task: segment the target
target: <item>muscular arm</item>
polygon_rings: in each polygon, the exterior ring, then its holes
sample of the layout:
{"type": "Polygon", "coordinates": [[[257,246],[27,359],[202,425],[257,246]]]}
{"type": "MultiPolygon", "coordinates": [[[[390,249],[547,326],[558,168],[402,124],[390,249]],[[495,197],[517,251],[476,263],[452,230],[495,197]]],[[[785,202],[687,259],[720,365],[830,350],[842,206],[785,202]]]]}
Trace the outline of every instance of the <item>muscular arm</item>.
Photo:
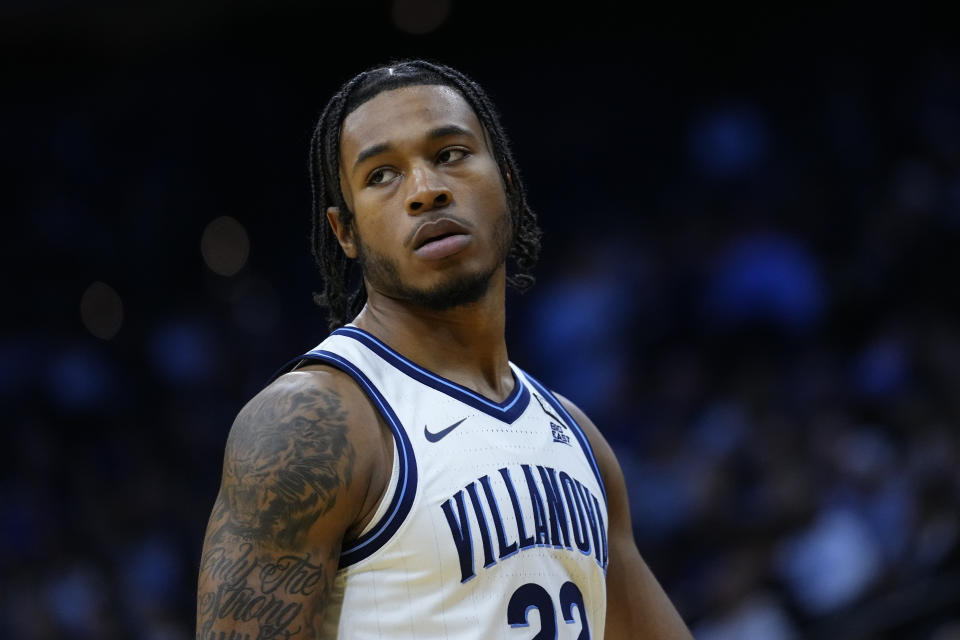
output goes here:
{"type": "Polygon", "coordinates": [[[609,564],[607,572],[607,607],[605,637],[609,640],[692,640],[692,636],[677,612],[640,555],[634,540],[625,483],[621,469],[611,448],[592,421],[566,398],[558,397],[564,406],[584,429],[597,459],[607,492],[609,525],[609,564]]]}
{"type": "Polygon", "coordinates": [[[256,396],[239,414],[228,437],[221,486],[208,524],[199,571],[197,640],[229,638],[258,640],[318,638],[344,535],[358,522],[367,501],[378,446],[358,447],[357,443],[376,433],[377,420],[369,406],[341,373],[315,371],[288,374],[256,396]]]}

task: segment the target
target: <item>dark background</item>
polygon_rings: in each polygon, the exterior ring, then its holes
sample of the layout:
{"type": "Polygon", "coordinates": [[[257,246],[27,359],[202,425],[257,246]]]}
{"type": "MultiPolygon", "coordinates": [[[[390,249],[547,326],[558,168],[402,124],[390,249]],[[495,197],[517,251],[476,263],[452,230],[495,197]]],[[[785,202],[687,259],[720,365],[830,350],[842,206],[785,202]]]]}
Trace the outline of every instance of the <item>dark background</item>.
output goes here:
{"type": "Polygon", "coordinates": [[[757,13],[727,8],[625,11],[597,3],[540,6],[410,0],[333,6],[297,1],[146,4],[17,0],[0,5],[4,329],[0,342],[0,396],[8,454],[0,476],[0,636],[7,638],[137,638],[164,640],[192,637],[196,571],[204,527],[217,487],[225,437],[235,414],[279,365],[325,337],[325,317],[310,301],[319,284],[308,250],[309,200],[307,145],[314,120],[331,93],[358,70],[397,58],[419,55],[459,67],[486,87],[498,105],[546,235],[537,288],[507,301],[510,357],[585,409],[615,446],[628,481],[637,544],[698,638],[960,638],[960,434],[960,293],[960,55],[950,17],[911,4],[888,14],[851,8],[757,13]]]}

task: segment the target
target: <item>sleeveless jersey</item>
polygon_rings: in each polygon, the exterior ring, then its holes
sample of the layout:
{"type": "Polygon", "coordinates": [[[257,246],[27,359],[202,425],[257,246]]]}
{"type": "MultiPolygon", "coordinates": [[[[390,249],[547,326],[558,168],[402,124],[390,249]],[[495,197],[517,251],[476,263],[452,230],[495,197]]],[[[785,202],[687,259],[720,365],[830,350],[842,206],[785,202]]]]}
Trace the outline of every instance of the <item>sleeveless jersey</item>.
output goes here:
{"type": "Polygon", "coordinates": [[[348,373],[367,395],[394,435],[394,460],[391,480],[370,524],[356,541],[344,545],[325,620],[323,638],[368,640],[392,638],[514,640],[603,637],[606,606],[605,574],[608,560],[606,491],[590,445],[580,426],[546,388],[511,362],[515,388],[503,402],[495,402],[412,363],[370,334],[351,325],[336,330],[316,348],[295,360],[295,366],[321,362],[348,373]]]}

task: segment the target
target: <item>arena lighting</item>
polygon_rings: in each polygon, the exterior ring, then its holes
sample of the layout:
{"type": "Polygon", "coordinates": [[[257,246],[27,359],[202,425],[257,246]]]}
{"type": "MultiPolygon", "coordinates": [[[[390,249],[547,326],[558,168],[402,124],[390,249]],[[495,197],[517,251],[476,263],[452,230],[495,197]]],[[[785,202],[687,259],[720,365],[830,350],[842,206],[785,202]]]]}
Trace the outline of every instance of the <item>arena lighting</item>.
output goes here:
{"type": "Polygon", "coordinates": [[[433,31],[440,27],[449,14],[450,0],[394,0],[392,7],[392,19],[395,26],[401,31],[415,35],[423,35],[433,31]]]}
{"type": "Polygon", "coordinates": [[[81,298],[80,305],[80,312],[81,320],[87,330],[96,337],[105,340],[111,340],[119,331],[123,322],[123,306],[121,298],[113,288],[103,282],[95,281],[87,287],[81,298]]]}
{"type": "Polygon", "coordinates": [[[249,237],[243,225],[233,218],[228,216],[222,216],[211,221],[204,230],[201,239],[201,252],[206,265],[210,270],[219,275],[229,277],[238,273],[246,264],[249,254],[249,237]]]}

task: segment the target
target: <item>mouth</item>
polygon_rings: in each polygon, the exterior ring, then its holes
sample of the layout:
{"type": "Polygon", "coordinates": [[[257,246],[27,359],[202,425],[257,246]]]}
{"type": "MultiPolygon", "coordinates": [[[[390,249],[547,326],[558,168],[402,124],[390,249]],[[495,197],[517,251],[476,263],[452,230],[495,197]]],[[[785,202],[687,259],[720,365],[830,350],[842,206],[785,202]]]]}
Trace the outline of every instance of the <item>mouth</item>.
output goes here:
{"type": "Polygon", "coordinates": [[[463,235],[465,234],[451,233],[446,233],[428,238],[422,241],[419,245],[415,247],[415,250],[418,250],[432,243],[439,242],[447,238],[458,235],[463,235]]]}
{"type": "Polygon", "coordinates": [[[445,238],[456,235],[468,235],[467,229],[461,224],[450,218],[440,218],[435,220],[422,224],[416,231],[411,240],[411,243],[415,251],[420,249],[431,242],[439,241],[445,238]]]}
{"type": "Polygon", "coordinates": [[[424,224],[418,228],[411,242],[415,254],[419,257],[426,260],[438,260],[457,253],[469,244],[471,240],[470,234],[464,226],[457,222],[448,218],[443,218],[424,224]]]}

